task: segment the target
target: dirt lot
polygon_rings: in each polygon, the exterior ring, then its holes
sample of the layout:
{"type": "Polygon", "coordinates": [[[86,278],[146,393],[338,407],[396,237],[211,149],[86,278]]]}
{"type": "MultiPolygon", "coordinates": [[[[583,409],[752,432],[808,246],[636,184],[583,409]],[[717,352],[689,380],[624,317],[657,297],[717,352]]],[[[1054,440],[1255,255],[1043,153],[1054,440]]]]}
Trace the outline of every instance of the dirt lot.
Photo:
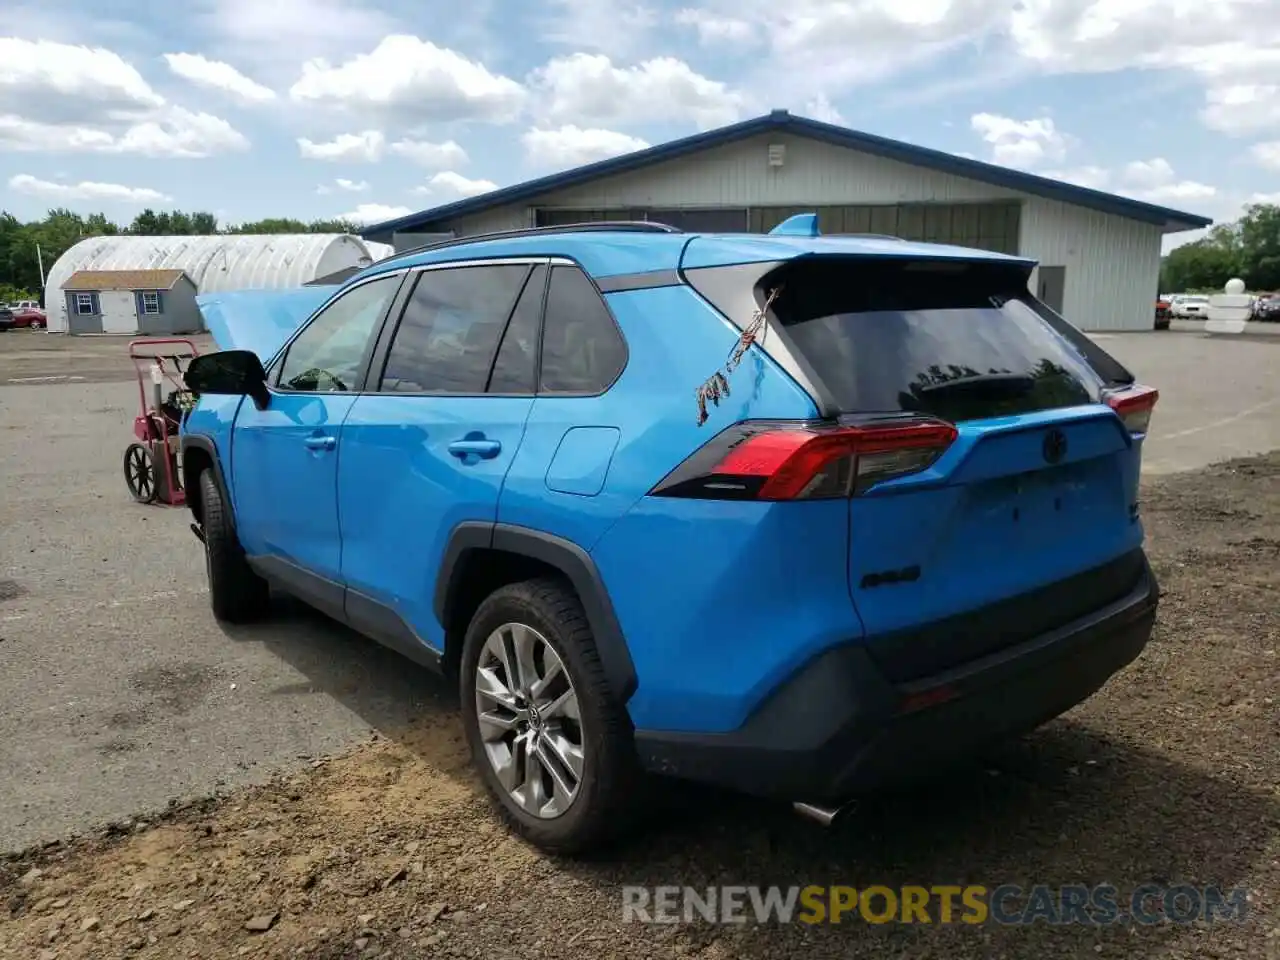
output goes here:
{"type": "Polygon", "coordinates": [[[871,799],[844,825],[827,832],[782,810],[697,791],[680,798],[639,840],[594,863],[561,863],[543,857],[502,833],[473,784],[454,719],[446,711],[266,784],[11,857],[0,866],[0,897],[8,902],[8,919],[0,923],[0,955],[7,957],[514,957],[1084,957],[1280,957],[1280,604],[1280,453],[1148,481],[1144,511],[1164,596],[1156,636],[1143,657],[1090,702],[1026,740],[996,751],[972,772],[905,795],[871,799]],[[767,884],[1112,883],[1124,893],[1146,882],[1248,887],[1251,902],[1244,922],[1113,926],[872,926],[856,920],[837,926],[656,926],[620,922],[623,884],[767,884]]]}
{"type": "Polygon", "coordinates": [[[641,839],[594,864],[554,863],[507,838],[474,791],[448,689],[430,674],[300,607],[283,602],[269,623],[226,632],[209,617],[200,550],[180,512],[130,503],[119,470],[136,396],[119,338],[72,339],[20,333],[0,337],[0,811],[0,850],[37,845],[0,863],[0,957],[356,957],[825,957],[1280,957],[1280,741],[1276,581],[1280,560],[1280,454],[1194,473],[1172,473],[1236,455],[1280,447],[1275,361],[1280,335],[1226,341],[1188,333],[1108,335],[1104,344],[1163,392],[1145,462],[1150,546],[1166,591],[1157,638],[1140,662],[1072,716],[989,758],[972,773],[902,797],[876,798],[833,833],[757,803],[698,792],[681,798],[641,839]],[[1125,894],[1145,881],[1251,888],[1250,920],[1204,927],[1036,928],[869,926],[856,920],[836,928],[622,924],[621,885],[1112,883],[1125,894]],[[265,933],[245,930],[247,920],[271,917],[265,933]]]}

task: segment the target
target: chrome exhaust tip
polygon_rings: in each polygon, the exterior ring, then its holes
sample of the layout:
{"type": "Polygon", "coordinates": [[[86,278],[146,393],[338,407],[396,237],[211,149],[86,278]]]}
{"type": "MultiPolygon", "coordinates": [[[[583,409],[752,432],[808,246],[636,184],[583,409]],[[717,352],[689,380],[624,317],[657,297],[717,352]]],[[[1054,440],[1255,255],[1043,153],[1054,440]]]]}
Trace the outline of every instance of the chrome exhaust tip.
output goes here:
{"type": "Polygon", "coordinates": [[[853,808],[852,802],[833,808],[801,802],[793,802],[793,809],[799,814],[820,824],[825,827],[830,827],[853,808]]]}

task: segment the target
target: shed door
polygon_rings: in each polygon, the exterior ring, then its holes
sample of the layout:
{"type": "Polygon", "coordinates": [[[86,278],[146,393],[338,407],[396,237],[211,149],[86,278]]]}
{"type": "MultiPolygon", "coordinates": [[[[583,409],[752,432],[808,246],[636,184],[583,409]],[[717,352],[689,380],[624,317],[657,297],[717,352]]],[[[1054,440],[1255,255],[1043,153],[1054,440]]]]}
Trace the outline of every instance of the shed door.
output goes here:
{"type": "Polygon", "coordinates": [[[131,334],[139,331],[139,326],[134,295],[132,291],[111,290],[98,293],[98,300],[102,317],[102,328],[105,333],[131,334]]]}

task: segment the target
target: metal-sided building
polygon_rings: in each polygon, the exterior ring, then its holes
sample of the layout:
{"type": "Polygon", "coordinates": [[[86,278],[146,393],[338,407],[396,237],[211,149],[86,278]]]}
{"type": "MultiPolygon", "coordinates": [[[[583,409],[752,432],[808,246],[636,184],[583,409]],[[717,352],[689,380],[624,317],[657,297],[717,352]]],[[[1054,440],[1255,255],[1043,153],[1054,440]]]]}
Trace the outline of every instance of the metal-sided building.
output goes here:
{"type": "Polygon", "coordinates": [[[390,253],[392,249],[347,234],[160,236],[119,235],[87,238],[71,246],[50,268],[45,285],[49,332],[91,332],[93,324],[88,316],[73,313],[80,307],[68,297],[68,280],[81,271],[101,272],[177,271],[185,275],[198,293],[253,289],[283,289],[300,287],[315,279],[344,269],[364,267],[390,253]]]}
{"type": "Polygon", "coordinates": [[[764,232],[797,212],[817,211],[823,233],[875,233],[989,249],[1029,257],[1040,262],[1031,282],[1032,290],[1083,330],[1147,330],[1153,327],[1163,235],[1211,225],[1208,218],[775,111],[770,114],[375,225],[363,231],[365,239],[393,243],[398,250],[449,237],[588,220],[658,220],[686,230],[764,232]]]}

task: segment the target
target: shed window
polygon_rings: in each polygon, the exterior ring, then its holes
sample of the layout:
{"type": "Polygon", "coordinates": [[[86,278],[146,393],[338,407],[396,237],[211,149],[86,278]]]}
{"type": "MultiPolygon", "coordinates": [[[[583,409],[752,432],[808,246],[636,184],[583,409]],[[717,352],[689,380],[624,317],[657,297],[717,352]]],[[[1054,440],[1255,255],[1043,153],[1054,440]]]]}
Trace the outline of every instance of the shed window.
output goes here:
{"type": "Polygon", "coordinates": [[[78,315],[92,315],[95,313],[94,304],[94,296],[90,293],[78,293],[76,296],[76,311],[78,315]]]}
{"type": "Polygon", "coordinates": [[[159,293],[155,291],[147,291],[142,293],[141,297],[142,305],[142,313],[152,315],[160,314],[160,300],[159,293]]]}

